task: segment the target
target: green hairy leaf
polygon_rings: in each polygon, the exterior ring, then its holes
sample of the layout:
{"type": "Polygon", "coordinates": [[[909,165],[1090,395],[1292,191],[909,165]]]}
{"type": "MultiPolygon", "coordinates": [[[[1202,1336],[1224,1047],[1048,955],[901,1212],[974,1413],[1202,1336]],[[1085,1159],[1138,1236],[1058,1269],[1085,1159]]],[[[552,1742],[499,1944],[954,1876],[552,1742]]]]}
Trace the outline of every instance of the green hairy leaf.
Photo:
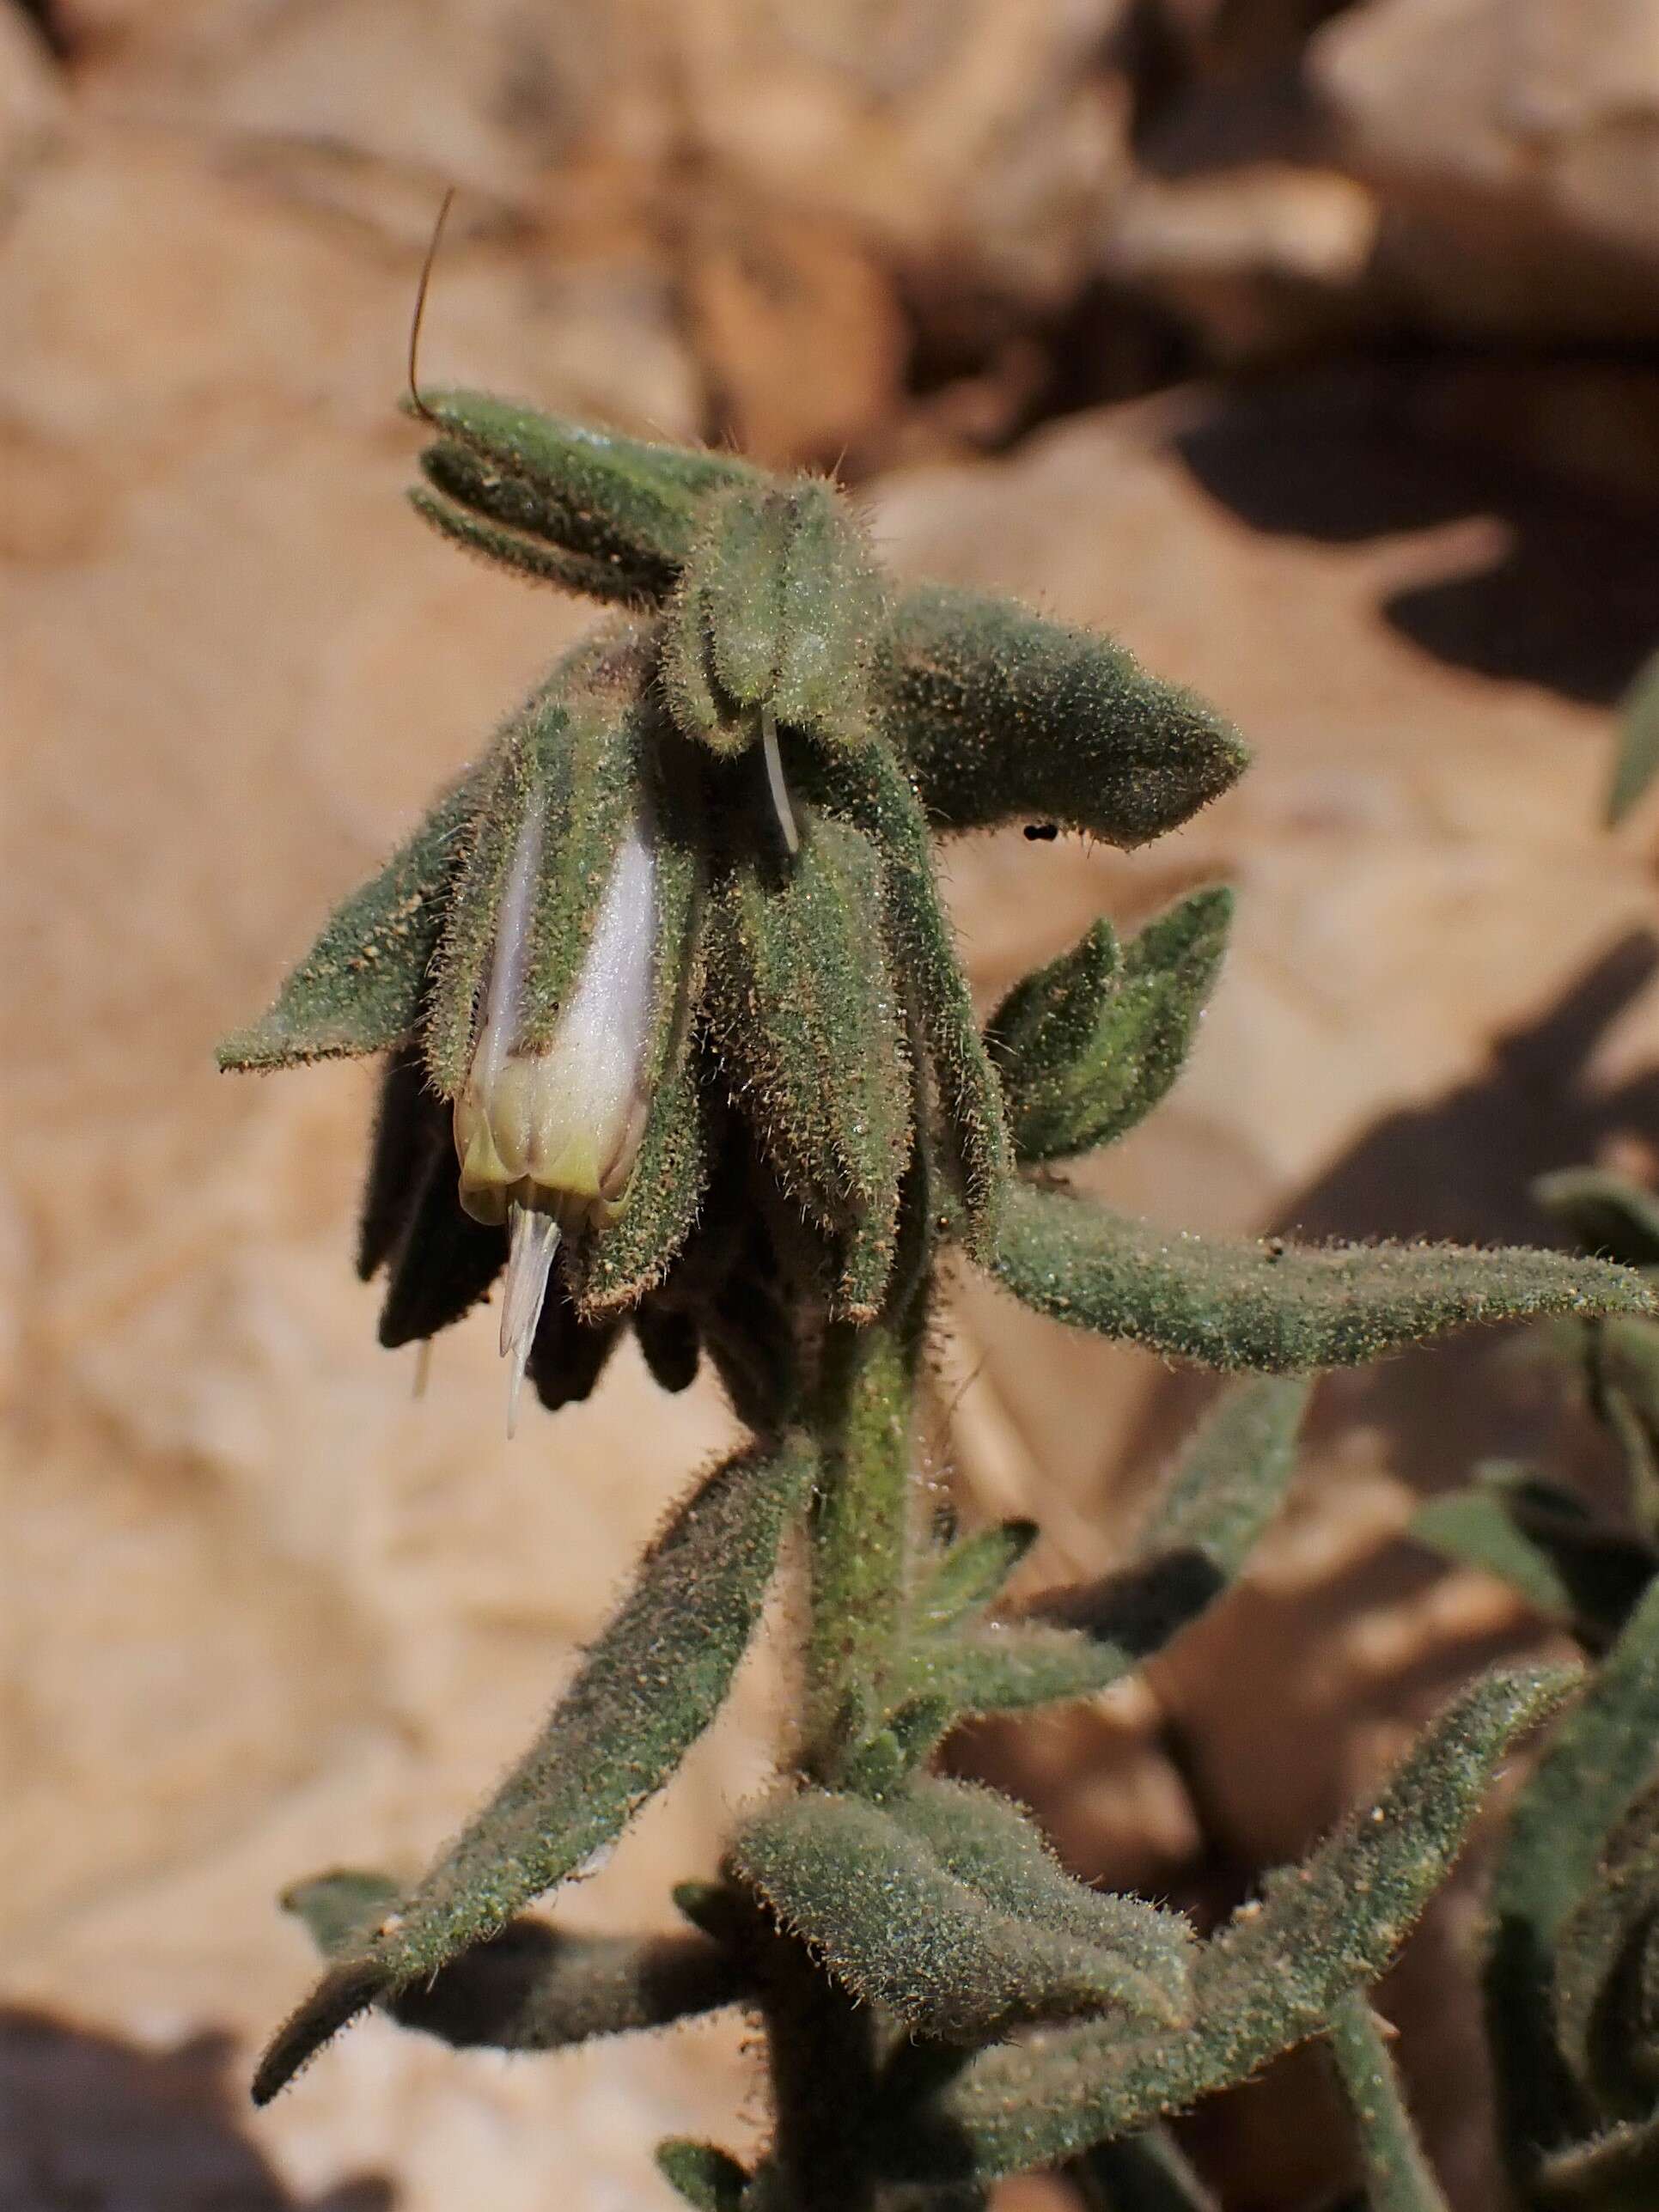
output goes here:
{"type": "Polygon", "coordinates": [[[1618,826],[1644,795],[1659,768],[1659,654],[1656,654],[1641,669],[1621,703],[1619,746],[1614,771],[1607,801],[1606,818],[1609,826],[1618,826]]]}
{"type": "Polygon", "coordinates": [[[876,703],[918,784],[930,821],[942,831],[972,830],[1028,815],[1040,815],[1127,847],[1176,827],[1235,782],[1249,758],[1236,734],[1192,693],[1148,676],[1125,651],[1099,636],[1046,621],[1005,601],[948,586],[924,585],[900,597],[877,647],[876,703]]]}
{"type": "Polygon", "coordinates": [[[1333,2010],[1329,2041],[1335,2069],[1357,2128],[1369,2212],[1449,2212],[1449,2205],[1430,2168],[1411,2119],[1385,2038],[1385,2032],[1364,1993],[1357,1990],[1343,1998],[1333,2010]]]}
{"type": "Polygon", "coordinates": [[[1036,1823],[1008,1800],[981,1786],[919,1776],[885,1807],[900,1825],[926,1845],[953,1880],[967,1886],[994,1909],[1034,1929],[1118,1952],[1154,1978],[1166,1983],[1175,2002],[1183,2002],[1192,1931],[1185,1919],[1131,1898],[1093,1889],[1067,1875],[1036,1823]]]}
{"type": "Polygon", "coordinates": [[[1591,1679],[1576,1709],[1554,1732],[1529,1781],[1513,1807],[1492,1881],[1486,2002],[1506,2135],[1516,2170],[1526,2171],[1536,2148],[1548,2148],[1583,2128],[1583,2102],[1564,2068],[1552,2031],[1554,1960],[1563,1929],[1595,1883],[1607,1843],[1632,1797],[1650,1777],[1659,1739],[1659,1583],[1653,1584],[1634,1612],[1621,1637],[1591,1679]]]}
{"type": "Polygon", "coordinates": [[[1003,1080],[1016,1155],[1023,1164],[1040,1164],[1110,1143],[1138,1124],[1166,1095],[1186,1060],[1200,1014],[1218,973],[1234,906],[1231,891],[1216,888],[1189,896],[1150,923],[1122,949],[1109,921],[1098,921],[1075,948],[1018,984],[986,1025],[987,1041],[1003,1080]]]}
{"type": "Polygon", "coordinates": [[[810,1446],[797,1435],[771,1452],[751,1448],[717,1467],[677,1513],[647,1556],[631,1596],[590,1650],[535,1745],[371,1941],[343,1956],[277,2038],[256,2075],[255,2101],[267,2102],[321,2044],[371,2002],[406,1989],[497,1931],[526,1904],[556,1886],[618,1835],[638,1807],[662,1785],[718,1710],[759,1614],[784,1528],[802,1503],[814,1461],[810,1446]]]}
{"type": "Polygon", "coordinates": [[[282,1906],[302,1923],[323,1957],[331,1958],[353,1947],[396,1905],[400,1886],[387,1874],[360,1869],[339,1869],[290,1886],[281,1897],[282,1906]]]}
{"type": "Polygon", "coordinates": [[[217,1049],[217,1063],[223,1070],[273,1069],[327,1057],[365,1055],[401,1046],[415,1031],[442,925],[442,893],[454,872],[478,793],[478,777],[469,774],[448,790],[413,835],[370,881],[351,894],[332,914],[309,953],[287,978],[273,1006],[259,1021],[226,1038],[217,1049]]]}
{"type": "MultiPolygon", "coordinates": [[[[659,603],[671,589],[692,545],[705,497],[725,486],[757,481],[757,472],[732,457],[657,445],[573,424],[473,391],[424,392],[418,411],[441,435],[421,460],[435,493],[418,500],[420,512],[456,534],[450,521],[503,526],[509,544],[541,540],[558,558],[545,572],[551,580],[604,597],[642,603],[659,603]]],[[[495,552],[492,530],[474,539],[479,551],[495,552]]]]}
{"type": "MultiPolygon", "coordinates": [[[[530,1918],[514,1918],[499,1932],[386,2002],[385,2009],[402,2025],[432,2034],[456,2047],[550,2051],[602,2036],[658,2027],[737,2002],[746,1994],[746,1980],[734,1962],[716,1945],[700,1937],[573,1935],[530,1918]]],[[[284,1904],[303,1920],[326,1958],[348,1952],[372,1931],[397,1903],[398,1886],[384,1875],[342,1870],[295,1886],[284,1895],[284,1904]]]]}
{"type": "Polygon", "coordinates": [[[1236,1574],[1281,1505],[1295,1471],[1298,1435],[1312,1386],[1301,1379],[1264,1378],[1234,1386],[1220,1397],[1180,1455],[1150,1511],[1137,1543],[1137,1555],[1149,1563],[1162,1557],[1197,1553],[1225,1578],[1236,1574]]]}
{"type": "Polygon", "coordinates": [[[958,1539],[939,1552],[924,1574],[910,1604],[910,1622],[912,1632],[924,1635],[953,1627],[989,1606],[1040,1534],[1036,1522],[1021,1520],[990,1526],[958,1539]]]}
{"type": "Polygon", "coordinates": [[[1602,1322],[1586,1333],[1587,1368],[1592,1405],[1612,1430],[1623,1452],[1629,1478],[1632,1510],[1649,1541],[1659,1539],[1659,1328],[1646,1321],[1613,1318],[1602,1322]]]}
{"type": "Polygon", "coordinates": [[[1040,1599],[1020,1617],[967,1628],[913,1630],[905,1676],[913,1695],[928,1695],[952,1716],[1018,1709],[1097,1692],[1129,1672],[1205,1611],[1235,1575],[1282,1503],[1295,1469],[1296,1437],[1309,1389],[1301,1380],[1261,1378],[1237,1386],[1221,1398],[1190,1443],[1151,1508],[1129,1566],[1097,1582],[1040,1599]]]}
{"type": "Polygon", "coordinates": [[[1193,1979],[1196,2018],[1173,2032],[1117,2019],[1063,2028],[975,2053],[945,2073],[924,2057],[897,2056],[870,2129],[881,2171],[911,2179],[987,2178],[1070,2157],[1093,2142],[1133,2132],[1255,2072],[1270,2059],[1325,2028],[1342,1998],[1378,1979],[1456,1857],[1494,1772],[1515,1739],[1553,1711],[1577,1678],[1570,1670],[1497,1670],[1464,1691],[1424,1734],[1375,1805],[1354,1813],[1309,1860],[1271,1879],[1259,1904],[1247,1906],[1199,1951],[1193,1979]]]}
{"type": "Polygon", "coordinates": [[[1505,1462],[1478,1470],[1473,1484],[1427,1502],[1412,1516],[1410,1534],[1451,1562],[1483,1569],[1507,1582],[1545,1618],[1571,1627],[1588,1647],[1599,1651],[1612,1642],[1659,1568],[1659,1554],[1636,1539],[1595,1524],[1577,1496],[1505,1462]]]}
{"type": "MultiPolygon", "coordinates": [[[[890,1811],[856,1798],[810,1790],[751,1817],[728,1849],[728,1868],[859,1997],[890,2010],[917,2032],[958,2041],[999,2032],[1014,2023],[1107,2010],[1170,2022],[1184,2017],[1191,1938],[1186,1923],[1133,1899],[1100,1898],[1069,1922],[1054,1904],[1040,1921],[1020,1916],[982,1886],[959,1877],[931,1843],[890,1811]]],[[[932,1807],[924,1819],[938,1824],[941,1808],[932,1807]]]]}
{"type": "Polygon", "coordinates": [[[1597,1260],[1523,1249],[1469,1250],[1447,1245],[1295,1246],[1277,1241],[1207,1240],[1122,1216],[1064,1191],[1019,1184],[1008,1195],[992,1266],[997,1279],[1025,1304],[1060,1321],[1215,1368],[1287,1374],[1363,1362],[1462,1326],[1553,1314],[1648,1313],[1651,1293],[1638,1276],[1597,1260]]]}

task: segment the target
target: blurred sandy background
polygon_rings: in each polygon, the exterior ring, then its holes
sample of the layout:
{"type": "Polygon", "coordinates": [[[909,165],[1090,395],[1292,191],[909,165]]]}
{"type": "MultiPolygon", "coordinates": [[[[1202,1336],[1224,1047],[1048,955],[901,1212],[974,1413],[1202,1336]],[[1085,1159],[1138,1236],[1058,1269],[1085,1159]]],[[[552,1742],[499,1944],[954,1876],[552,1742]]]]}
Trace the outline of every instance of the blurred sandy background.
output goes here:
{"type": "MultiPolygon", "coordinates": [[[[586,618],[458,558],[400,509],[416,439],[393,411],[414,277],[442,186],[460,186],[429,317],[426,371],[662,436],[732,438],[772,460],[844,464],[895,564],[1000,587],[1114,633],[1228,709],[1259,751],[1245,787],[1184,833],[1133,859],[1006,837],[957,849],[950,877],[968,958],[987,998],[1104,906],[1125,923],[1198,880],[1241,886],[1237,944],[1190,1072],[1156,1120],[1089,1173],[1117,1200],[1206,1229],[1539,1236],[1527,1179],[1586,1156],[1642,1166],[1659,1124],[1651,831],[1599,832],[1613,700],[1659,631],[1659,0],[0,0],[0,742],[5,746],[5,1367],[12,1393],[0,1558],[0,2196],[4,2212],[666,2208],[648,2146],[670,2129],[742,2142],[760,2122],[735,2029],[510,2064],[364,2025],[259,2120],[244,2105],[248,2054],[310,1971],[277,1889],[340,1860],[412,1870],[518,1748],[671,1496],[729,1429],[715,1395],[658,1398],[630,1353],[593,1402],[503,1442],[501,1379],[484,1317],[440,1341],[422,1404],[348,1264],[369,1082],[357,1067],[256,1082],[214,1076],[212,1039],[264,1002],[314,927],[586,618]]],[[[1494,1585],[1442,1573],[1398,1538],[1412,1502],[1488,1453],[1534,1453],[1605,1480],[1583,1423],[1509,1344],[1488,1340],[1327,1386],[1298,1504],[1243,1591],[1122,1699],[958,1752],[1039,1801],[1076,1868],[1220,1910],[1364,1788],[1452,1680],[1532,1632],[1494,1585]]],[[[1206,1386],[1052,1329],[969,1285],[934,1391],[926,1447],[969,1514],[1032,1510],[1052,1529],[1038,1570],[1096,1566],[1206,1386]]],[[[764,1656],[671,1796],[564,1910],[587,1925],[664,1921],[668,1882],[709,1865],[729,1809],[767,1770],[776,1678],[764,1656]]],[[[1468,1895],[1436,1916],[1390,1987],[1425,2121],[1461,2206],[1494,2203],[1469,2002],[1456,1998],[1468,1895]]],[[[1204,2114],[1192,2139],[1241,2212],[1328,2201],[1345,2154],[1307,2063],[1204,2114]]]]}

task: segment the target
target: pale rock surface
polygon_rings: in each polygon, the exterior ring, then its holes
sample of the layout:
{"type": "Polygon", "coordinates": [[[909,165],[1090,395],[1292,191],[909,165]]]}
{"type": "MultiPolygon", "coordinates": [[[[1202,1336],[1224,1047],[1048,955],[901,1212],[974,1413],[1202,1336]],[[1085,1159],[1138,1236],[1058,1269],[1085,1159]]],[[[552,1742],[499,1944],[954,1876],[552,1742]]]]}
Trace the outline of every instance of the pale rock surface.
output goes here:
{"type": "Polygon", "coordinates": [[[1647,0],[1365,0],[1316,33],[1308,47],[1308,75],[1354,163],[1381,186],[1390,219],[1387,269],[1420,315],[1444,329],[1551,337],[1652,336],[1659,323],[1654,271],[1659,265],[1659,15],[1647,0]]]}

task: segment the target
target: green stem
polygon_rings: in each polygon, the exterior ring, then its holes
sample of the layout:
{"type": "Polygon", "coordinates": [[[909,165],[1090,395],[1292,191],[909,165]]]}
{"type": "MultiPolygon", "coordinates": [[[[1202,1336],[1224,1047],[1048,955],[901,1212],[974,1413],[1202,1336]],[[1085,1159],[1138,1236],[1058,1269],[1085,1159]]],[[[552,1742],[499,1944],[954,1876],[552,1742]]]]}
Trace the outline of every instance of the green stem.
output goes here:
{"type": "Polygon", "coordinates": [[[763,2012],[766,2030],[775,2131],[772,2153],[788,2212],[872,2212],[876,2201],[875,2178],[857,2149],[848,2116],[867,2111],[875,2094],[876,2028],[874,2014],[822,1971],[803,1947],[781,1935],[775,1948],[763,2012]]]}
{"type": "Polygon", "coordinates": [[[1356,2124],[1368,2203],[1373,2212],[1449,2212],[1449,2207],[1416,2134],[1388,2048],[1382,2028],[1363,1989],[1345,1997],[1332,2014],[1329,2046],[1356,2124]]]}
{"type": "Polygon", "coordinates": [[[839,1777],[846,1755],[881,1718],[884,1674],[902,1624],[910,1514],[912,1406],[916,1356],[908,1336],[884,1321],[859,1330],[846,1325],[831,1329],[826,1344],[816,1427],[822,1441],[822,1469],[811,1516],[811,1614],[807,1651],[807,1768],[815,1779],[832,1783],[839,1777]]]}

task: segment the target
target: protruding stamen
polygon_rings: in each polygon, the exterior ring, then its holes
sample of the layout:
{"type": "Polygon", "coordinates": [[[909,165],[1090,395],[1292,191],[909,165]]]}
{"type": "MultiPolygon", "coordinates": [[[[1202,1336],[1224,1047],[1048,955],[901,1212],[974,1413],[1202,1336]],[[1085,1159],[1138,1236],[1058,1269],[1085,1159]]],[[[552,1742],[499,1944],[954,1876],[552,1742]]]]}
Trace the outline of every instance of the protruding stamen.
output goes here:
{"type": "Polygon", "coordinates": [[[546,1292],[551,1268],[560,1240],[560,1224],[553,1214],[514,1202],[509,1206],[509,1252],[501,1322],[500,1347],[503,1356],[510,1359],[507,1432],[509,1439],[515,1435],[519,1397],[546,1292]]]}
{"type": "Polygon", "coordinates": [[[762,750],[770,795],[787,851],[792,857],[799,850],[799,836],[786,784],[778,740],[776,712],[769,702],[761,708],[762,750]]]}

